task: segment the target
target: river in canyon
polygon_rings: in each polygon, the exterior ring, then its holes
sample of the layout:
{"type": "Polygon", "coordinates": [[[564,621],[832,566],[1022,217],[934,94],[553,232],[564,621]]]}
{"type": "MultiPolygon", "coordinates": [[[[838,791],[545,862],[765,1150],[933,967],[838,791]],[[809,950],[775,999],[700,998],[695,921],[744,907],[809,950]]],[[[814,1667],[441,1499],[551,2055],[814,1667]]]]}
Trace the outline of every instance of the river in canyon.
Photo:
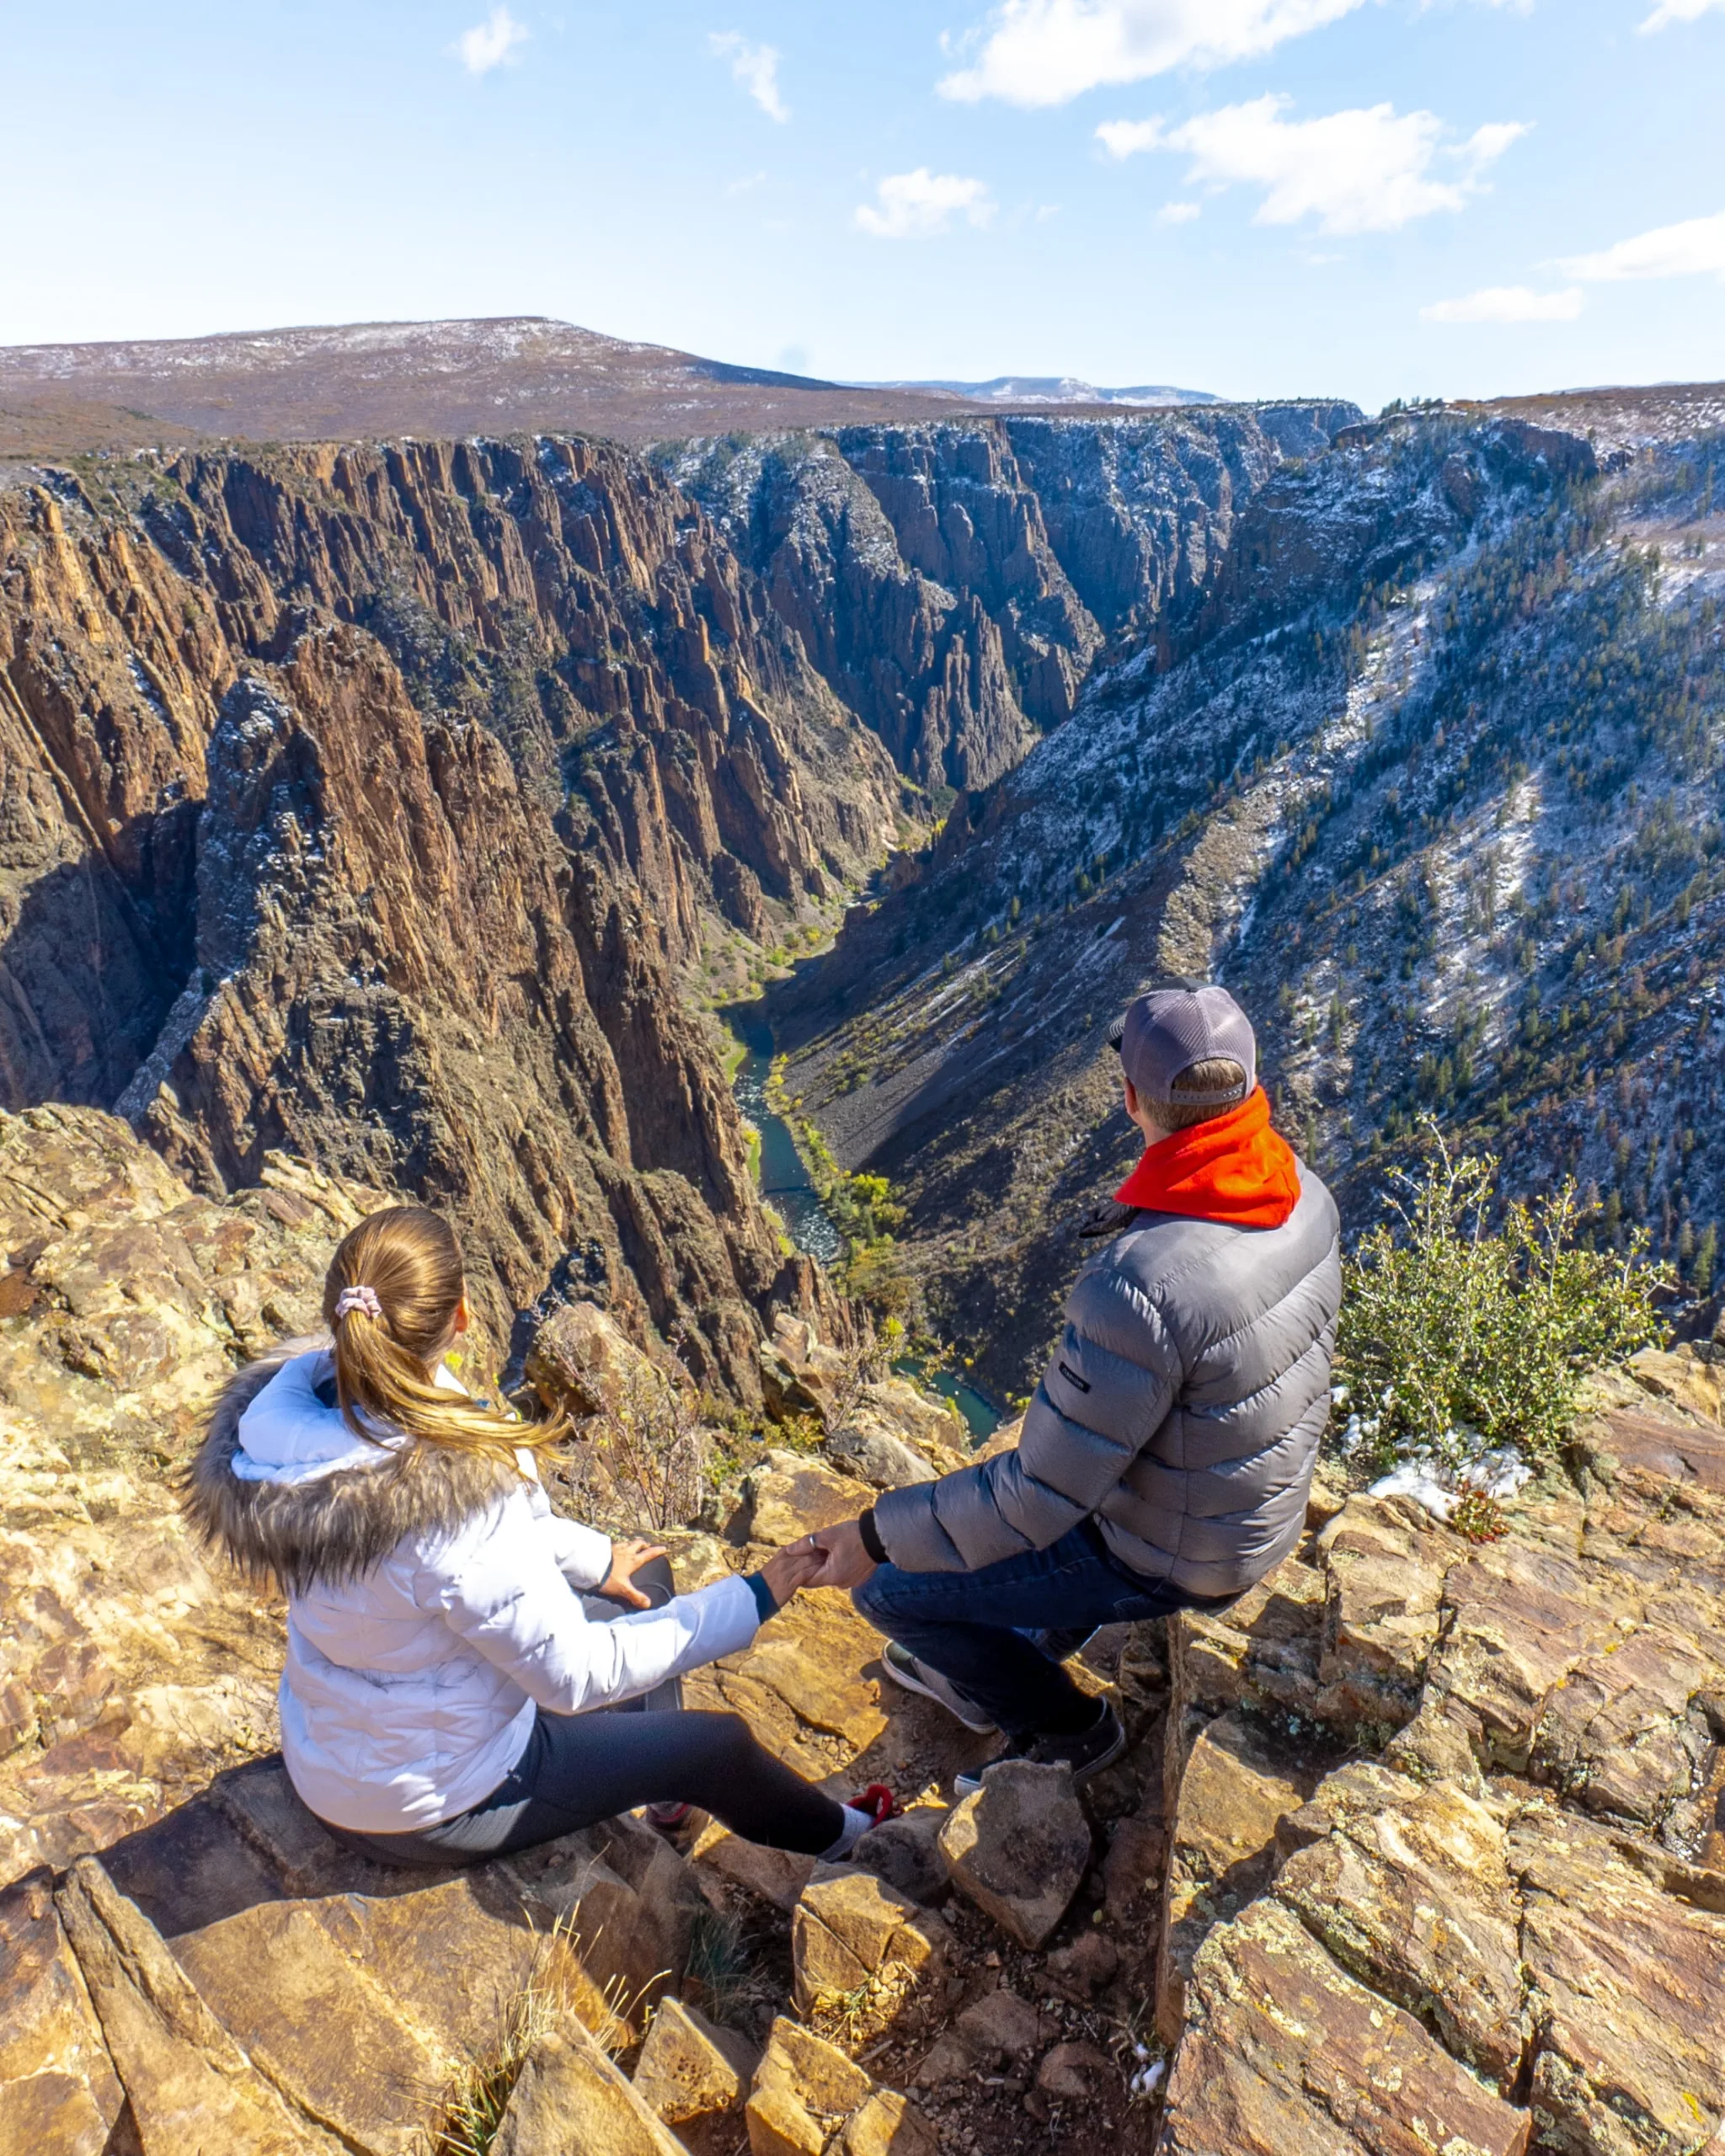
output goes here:
{"type": "MultiPolygon", "coordinates": [[[[772,1023],[759,1004],[733,1006],[724,1014],[733,1036],[744,1051],[732,1082],[739,1109],[759,1136],[757,1178],[761,1197],[777,1214],[797,1246],[829,1268],[837,1267],[845,1255],[844,1241],[826,1210],[788,1123],[767,1105],[766,1090],[775,1050],[772,1023]]],[[[1000,1410],[980,1390],[948,1370],[929,1372],[908,1363],[899,1367],[929,1389],[954,1402],[975,1441],[990,1435],[1001,1421],[1000,1410]]]]}

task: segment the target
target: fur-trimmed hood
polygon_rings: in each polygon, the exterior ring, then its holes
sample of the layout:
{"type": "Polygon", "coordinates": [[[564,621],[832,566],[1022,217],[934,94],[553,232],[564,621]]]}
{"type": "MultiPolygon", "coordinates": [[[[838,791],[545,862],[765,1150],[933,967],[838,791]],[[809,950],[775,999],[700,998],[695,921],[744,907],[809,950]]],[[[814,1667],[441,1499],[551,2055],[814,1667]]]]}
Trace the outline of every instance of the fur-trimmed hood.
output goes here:
{"type": "Polygon", "coordinates": [[[189,1472],[183,1495],[187,1517],[202,1536],[254,1577],[273,1575],[291,1590],[355,1579],[387,1556],[405,1537],[454,1534],[521,1484],[520,1470],[497,1460],[398,1436],[372,1444],[355,1436],[336,1408],[316,1394],[334,1371],[328,1337],[291,1340],[238,1374],[223,1390],[189,1472]]]}

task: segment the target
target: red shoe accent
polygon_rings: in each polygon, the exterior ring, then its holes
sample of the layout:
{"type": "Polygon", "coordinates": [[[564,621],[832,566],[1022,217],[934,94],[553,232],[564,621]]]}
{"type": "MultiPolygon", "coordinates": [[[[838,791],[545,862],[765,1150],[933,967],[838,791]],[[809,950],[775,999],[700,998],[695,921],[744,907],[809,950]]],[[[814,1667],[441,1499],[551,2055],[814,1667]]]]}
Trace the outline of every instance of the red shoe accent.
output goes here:
{"type": "Polygon", "coordinates": [[[893,1818],[902,1815],[904,1808],[890,1788],[883,1784],[876,1783],[868,1785],[861,1792],[846,1800],[851,1807],[871,1814],[877,1827],[893,1818]]]}
{"type": "Polygon", "coordinates": [[[681,1827],[688,1820],[693,1808],[689,1803],[652,1803],[645,1807],[645,1816],[652,1825],[664,1831],[673,1831],[681,1827]]]}

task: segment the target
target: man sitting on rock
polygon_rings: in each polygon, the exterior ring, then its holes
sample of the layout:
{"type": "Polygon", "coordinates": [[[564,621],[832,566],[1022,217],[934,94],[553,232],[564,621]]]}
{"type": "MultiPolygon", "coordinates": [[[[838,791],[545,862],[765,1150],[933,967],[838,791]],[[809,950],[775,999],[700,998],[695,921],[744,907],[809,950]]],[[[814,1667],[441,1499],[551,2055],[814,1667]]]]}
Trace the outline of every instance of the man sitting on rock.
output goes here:
{"type": "MultiPolygon", "coordinates": [[[[1086,1231],[1112,1235],[1081,1270],[1065,1305],[1064,1331],[1025,1417],[1017,1448],[930,1482],[889,1491],[861,1518],[820,1534],[826,1561],[814,1584],[853,1588],[857,1608],[889,1637],[883,1665],[896,1683],[938,1700],[972,1729],[1000,1728],[1010,1740],[998,1757],[1069,1765],[1081,1782],[1117,1758],[1126,1742],[1118,1716],[1076,1685],[1060,1662],[1097,1627],[1189,1608],[1223,1608],[1278,1564],[1298,1540],[1328,1397],[1340,1281],[1338,1211],[1327,1188],[1272,1129],[1249,1021],[1220,986],[1183,982],[1139,995],[1109,1035],[1121,1059],[1125,1109],[1146,1145],[1107,1221],[1086,1231]]],[[[961,1796],[980,1787],[985,1766],[957,1778],[961,1796]]]]}

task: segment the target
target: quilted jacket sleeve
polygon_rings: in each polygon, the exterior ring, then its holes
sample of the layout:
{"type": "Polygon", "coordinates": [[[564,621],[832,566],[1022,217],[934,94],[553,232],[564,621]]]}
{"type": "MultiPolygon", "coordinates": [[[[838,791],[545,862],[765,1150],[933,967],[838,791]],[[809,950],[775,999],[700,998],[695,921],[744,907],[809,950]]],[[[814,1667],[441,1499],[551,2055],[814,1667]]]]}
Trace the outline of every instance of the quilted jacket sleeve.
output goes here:
{"type": "Polygon", "coordinates": [[[1164,1419],[1184,1377],[1180,1356],[1154,1299],[1107,1261],[1081,1275],[1067,1303],[1065,1329],[1028,1412],[1017,1449],[928,1483],[888,1492],[873,1508],[876,1527],[890,1561],[904,1570],[927,1572],[972,1571],[1053,1543],[1099,1507],[1164,1419]]]}
{"type": "Polygon", "coordinates": [[[562,1543],[547,1520],[536,1515],[529,1490],[515,1492],[441,1550],[427,1554],[416,1575],[415,1598],[548,1712],[572,1714],[637,1697],[670,1678],[740,1649],[753,1639],[761,1620],[756,1597],[743,1577],[730,1577],[654,1609],[633,1611],[608,1624],[590,1622],[558,1561],[562,1543]]]}

